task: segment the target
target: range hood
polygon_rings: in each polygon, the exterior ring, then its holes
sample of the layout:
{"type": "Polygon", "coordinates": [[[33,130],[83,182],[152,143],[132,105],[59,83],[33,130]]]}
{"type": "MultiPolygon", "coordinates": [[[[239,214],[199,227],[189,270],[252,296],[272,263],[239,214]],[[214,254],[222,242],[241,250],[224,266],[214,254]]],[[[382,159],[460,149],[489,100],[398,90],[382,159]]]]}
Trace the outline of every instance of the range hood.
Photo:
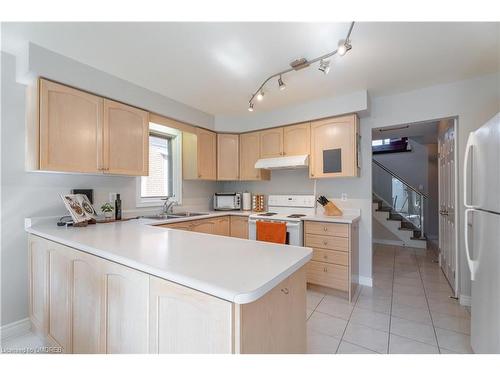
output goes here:
{"type": "Polygon", "coordinates": [[[292,156],[272,158],[259,159],[255,164],[255,169],[267,169],[271,170],[276,169],[291,169],[304,168],[308,167],[309,163],[309,155],[304,155],[292,156]]]}

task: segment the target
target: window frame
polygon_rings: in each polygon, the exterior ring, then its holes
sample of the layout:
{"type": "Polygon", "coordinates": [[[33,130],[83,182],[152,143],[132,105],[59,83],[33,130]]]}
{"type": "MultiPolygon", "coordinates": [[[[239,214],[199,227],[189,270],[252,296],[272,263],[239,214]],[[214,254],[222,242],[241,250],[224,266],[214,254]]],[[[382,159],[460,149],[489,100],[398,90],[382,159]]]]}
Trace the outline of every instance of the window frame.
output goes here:
{"type": "MultiPolygon", "coordinates": [[[[162,125],[151,122],[149,123],[148,142],[148,148],[149,146],[149,136],[154,134],[159,135],[164,135],[171,138],[172,156],[172,188],[173,196],[170,201],[175,201],[178,205],[182,205],[182,131],[162,125]]],[[[155,197],[141,197],[141,182],[142,176],[138,176],[136,179],[136,208],[149,207],[161,207],[165,202],[165,198],[155,197]]]]}

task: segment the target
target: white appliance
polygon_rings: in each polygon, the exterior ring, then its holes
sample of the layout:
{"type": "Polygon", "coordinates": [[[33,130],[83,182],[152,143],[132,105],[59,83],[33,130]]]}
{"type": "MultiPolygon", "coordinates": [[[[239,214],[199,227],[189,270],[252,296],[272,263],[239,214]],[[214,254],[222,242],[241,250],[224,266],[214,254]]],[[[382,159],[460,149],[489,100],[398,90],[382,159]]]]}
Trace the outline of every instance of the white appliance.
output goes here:
{"type": "Polygon", "coordinates": [[[464,198],[465,212],[464,227],[466,255],[472,278],[471,335],[471,344],[475,353],[500,353],[500,112],[483,126],[469,135],[466,148],[464,166],[464,198]]]}
{"type": "Polygon", "coordinates": [[[213,204],[214,210],[241,210],[241,193],[215,193],[213,197],[213,204]]]}
{"type": "Polygon", "coordinates": [[[304,168],[308,167],[309,163],[309,155],[305,155],[289,156],[273,158],[266,158],[257,160],[255,164],[255,169],[271,169],[269,170],[278,169],[291,169],[304,168]]]}
{"type": "Polygon", "coordinates": [[[268,195],[268,212],[249,215],[249,239],[256,240],[257,236],[256,229],[256,221],[265,221],[282,222],[286,223],[287,231],[287,245],[303,246],[303,223],[301,218],[305,216],[314,215],[315,211],[315,199],[314,195],[268,195]]]}

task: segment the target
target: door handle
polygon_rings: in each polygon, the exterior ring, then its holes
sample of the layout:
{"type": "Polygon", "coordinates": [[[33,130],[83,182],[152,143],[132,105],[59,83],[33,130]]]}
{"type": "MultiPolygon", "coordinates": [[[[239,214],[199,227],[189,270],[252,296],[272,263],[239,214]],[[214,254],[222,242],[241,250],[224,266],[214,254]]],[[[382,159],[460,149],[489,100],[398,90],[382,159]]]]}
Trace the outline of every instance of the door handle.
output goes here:
{"type": "Polygon", "coordinates": [[[468,226],[468,213],[470,212],[477,211],[476,209],[472,208],[468,208],[465,210],[464,217],[464,228],[465,246],[467,262],[471,273],[471,280],[474,281],[477,267],[477,261],[473,260],[470,255],[470,251],[468,241],[468,235],[469,231],[468,226]]]}

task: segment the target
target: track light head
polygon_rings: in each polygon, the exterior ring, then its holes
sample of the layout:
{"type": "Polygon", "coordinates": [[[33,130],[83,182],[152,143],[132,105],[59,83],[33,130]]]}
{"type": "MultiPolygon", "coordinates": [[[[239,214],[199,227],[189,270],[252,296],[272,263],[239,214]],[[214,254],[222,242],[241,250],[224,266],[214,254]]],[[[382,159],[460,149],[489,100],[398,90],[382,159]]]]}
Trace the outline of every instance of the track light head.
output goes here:
{"type": "Polygon", "coordinates": [[[278,80],[279,89],[282,91],[286,89],[286,85],[283,81],[281,75],[280,76],[278,80]]]}
{"type": "Polygon", "coordinates": [[[349,41],[350,40],[341,40],[339,44],[337,49],[337,53],[341,56],[344,56],[352,47],[349,41]]]}
{"type": "Polygon", "coordinates": [[[262,101],[264,97],[264,91],[262,90],[257,94],[256,98],[258,101],[262,101]]]}
{"type": "Polygon", "coordinates": [[[320,62],[320,64],[318,70],[325,74],[326,76],[329,72],[330,68],[330,60],[323,60],[323,58],[320,62]]]}
{"type": "Polygon", "coordinates": [[[248,112],[249,110],[249,112],[253,112],[254,110],[254,104],[251,102],[249,102],[248,112]]]}

